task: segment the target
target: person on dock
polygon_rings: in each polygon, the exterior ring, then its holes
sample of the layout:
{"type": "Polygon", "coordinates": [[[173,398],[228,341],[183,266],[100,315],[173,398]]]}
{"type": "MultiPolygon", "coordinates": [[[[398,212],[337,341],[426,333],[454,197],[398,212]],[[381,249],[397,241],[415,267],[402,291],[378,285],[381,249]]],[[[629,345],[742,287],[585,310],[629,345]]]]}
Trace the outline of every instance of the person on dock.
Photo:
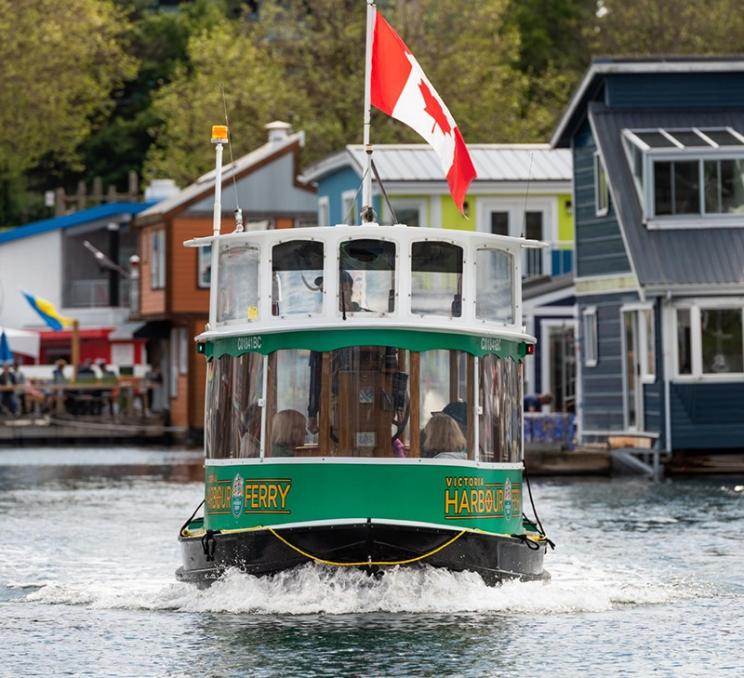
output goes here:
{"type": "Polygon", "coordinates": [[[0,375],[0,387],[4,387],[0,395],[0,413],[8,414],[14,417],[18,415],[20,410],[18,400],[14,388],[16,385],[15,377],[10,368],[9,363],[5,362],[3,365],[0,375]]]}
{"type": "Polygon", "coordinates": [[[538,395],[532,394],[524,397],[524,412],[538,412],[542,411],[542,405],[549,405],[553,401],[552,395],[548,393],[538,395]]]}

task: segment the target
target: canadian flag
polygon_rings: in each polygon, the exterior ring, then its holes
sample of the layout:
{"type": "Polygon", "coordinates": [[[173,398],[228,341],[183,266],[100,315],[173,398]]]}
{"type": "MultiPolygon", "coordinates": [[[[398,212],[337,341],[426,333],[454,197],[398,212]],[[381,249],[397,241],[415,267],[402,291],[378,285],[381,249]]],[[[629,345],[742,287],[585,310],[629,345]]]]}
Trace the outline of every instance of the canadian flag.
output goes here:
{"type": "Polygon", "coordinates": [[[447,178],[451,195],[461,213],[468,186],[477,175],[466,145],[454,119],[406,45],[380,13],[376,11],[371,58],[371,104],[394,118],[410,126],[435,149],[447,178]]]}

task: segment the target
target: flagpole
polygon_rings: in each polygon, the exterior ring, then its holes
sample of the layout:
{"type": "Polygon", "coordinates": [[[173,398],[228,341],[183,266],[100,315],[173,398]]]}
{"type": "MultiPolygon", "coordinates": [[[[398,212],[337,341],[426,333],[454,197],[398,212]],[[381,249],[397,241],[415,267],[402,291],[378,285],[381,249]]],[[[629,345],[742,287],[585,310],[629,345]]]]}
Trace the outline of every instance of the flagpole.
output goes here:
{"type": "Polygon", "coordinates": [[[375,218],[372,202],[372,171],[371,167],[372,157],[372,148],[370,141],[371,97],[371,72],[372,46],[376,14],[374,0],[367,0],[366,30],[365,65],[364,119],[363,134],[363,140],[366,158],[363,180],[362,203],[362,222],[373,222],[375,218]]]}

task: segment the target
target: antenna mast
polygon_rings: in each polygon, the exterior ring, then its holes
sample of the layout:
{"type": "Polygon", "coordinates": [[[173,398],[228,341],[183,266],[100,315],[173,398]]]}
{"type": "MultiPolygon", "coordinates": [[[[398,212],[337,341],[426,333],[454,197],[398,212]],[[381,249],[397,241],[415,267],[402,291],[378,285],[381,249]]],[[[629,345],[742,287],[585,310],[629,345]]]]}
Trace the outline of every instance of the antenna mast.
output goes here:
{"type": "Polygon", "coordinates": [[[376,8],[373,0],[367,0],[366,30],[365,65],[364,119],[363,134],[363,140],[366,157],[366,162],[363,179],[362,203],[361,220],[367,223],[376,221],[372,201],[372,146],[370,142],[371,94],[372,46],[376,14],[376,8]]]}

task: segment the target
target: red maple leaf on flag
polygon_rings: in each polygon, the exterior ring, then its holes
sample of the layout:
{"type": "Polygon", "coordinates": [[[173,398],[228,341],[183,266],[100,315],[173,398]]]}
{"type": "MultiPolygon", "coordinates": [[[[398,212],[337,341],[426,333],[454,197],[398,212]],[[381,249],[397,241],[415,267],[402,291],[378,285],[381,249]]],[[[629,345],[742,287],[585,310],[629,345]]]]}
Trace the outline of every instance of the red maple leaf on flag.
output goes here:
{"type": "Polygon", "coordinates": [[[418,86],[424,99],[425,105],[424,110],[433,118],[434,122],[432,126],[432,134],[437,124],[443,134],[450,134],[452,129],[442,107],[427,85],[422,79],[418,86]]]}

